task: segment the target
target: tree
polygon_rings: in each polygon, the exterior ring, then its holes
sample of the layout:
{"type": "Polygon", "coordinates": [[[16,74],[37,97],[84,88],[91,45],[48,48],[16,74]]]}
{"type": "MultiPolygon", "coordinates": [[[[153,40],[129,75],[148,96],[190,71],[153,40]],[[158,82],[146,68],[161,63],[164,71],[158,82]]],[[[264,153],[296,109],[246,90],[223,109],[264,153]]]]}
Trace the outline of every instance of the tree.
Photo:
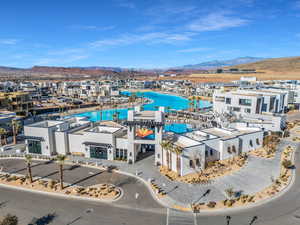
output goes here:
{"type": "Polygon", "coordinates": [[[202,99],[202,97],[200,96],[196,96],[197,106],[196,108],[199,110],[201,109],[200,106],[200,102],[202,99]]]}
{"type": "MultiPolygon", "coordinates": [[[[164,150],[168,151],[167,150],[170,145],[170,142],[168,141],[162,141],[160,144],[162,148],[162,157],[161,155],[162,159],[162,163],[163,165],[163,160],[164,150]]],[[[168,165],[168,162],[167,163],[168,165]]]]}
{"type": "Polygon", "coordinates": [[[6,137],[7,132],[5,128],[0,128],[0,140],[1,138],[0,142],[1,140],[1,145],[2,145],[5,144],[3,145],[7,144],[6,137]]]}
{"type": "Polygon", "coordinates": [[[198,98],[195,96],[191,96],[187,99],[189,99],[189,105],[190,111],[194,111],[195,105],[195,100],[198,98]]]}
{"type": "Polygon", "coordinates": [[[63,166],[66,159],[66,156],[64,155],[59,155],[56,157],[56,161],[57,161],[59,165],[60,179],[60,186],[62,190],[64,188],[63,183],[63,166]]]}
{"type": "Polygon", "coordinates": [[[16,225],[18,224],[18,220],[17,216],[9,214],[8,213],[0,223],[0,225],[16,225]]]}
{"type": "Polygon", "coordinates": [[[30,182],[31,184],[33,181],[31,168],[32,156],[33,155],[26,154],[25,156],[25,160],[27,164],[27,171],[30,182]]]}
{"type": "Polygon", "coordinates": [[[176,146],[173,150],[176,154],[176,159],[177,171],[180,175],[180,172],[181,164],[179,155],[182,153],[183,149],[182,147],[178,146],[176,146]]]}
{"type": "Polygon", "coordinates": [[[19,132],[19,131],[21,128],[22,127],[20,121],[16,120],[12,120],[12,124],[13,138],[13,144],[17,144],[17,136],[19,132]]]}

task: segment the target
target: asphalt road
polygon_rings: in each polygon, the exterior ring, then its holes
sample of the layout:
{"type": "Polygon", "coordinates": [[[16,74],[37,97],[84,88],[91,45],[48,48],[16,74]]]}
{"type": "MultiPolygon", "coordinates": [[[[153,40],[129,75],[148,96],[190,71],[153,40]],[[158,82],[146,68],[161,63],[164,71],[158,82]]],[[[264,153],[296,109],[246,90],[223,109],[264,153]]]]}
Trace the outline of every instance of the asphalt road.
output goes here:
{"type": "MultiPolygon", "coordinates": [[[[151,195],[145,184],[135,178],[124,175],[117,173],[109,172],[97,169],[89,168],[80,166],[76,167],[69,165],[64,165],[64,181],[72,185],[89,186],[102,183],[110,183],[122,188],[124,193],[122,198],[115,203],[124,207],[147,210],[150,211],[160,211],[163,207],[155,201],[151,195]],[[136,195],[138,197],[136,200],[136,195]]],[[[58,166],[55,162],[36,161],[32,161],[32,173],[33,177],[40,177],[54,179],[59,180],[59,175],[58,166]]],[[[0,159],[0,167],[4,173],[5,172],[27,175],[27,168],[24,159],[0,159]]]]}
{"type": "Polygon", "coordinates": [[[38,224],[44,225],[48,224],[55,225],[116,225],[137,225],[148,224],[161,225],[166,224],[166,209],[161,209],[159,213],[150,212],[125,208],[117,207],[110,204],[91,202],[69,199],[67,200],[63,198],[51,197],[34,193],[22,191],[16,191],[5,188],[0,188],[0,215],[4,215],[10,213],[18,216],[20,225],[28,225],[35,217],[41,221],[44,220],[46,221],[38,224]],[[47,222],[47,214],[56,214],[53,218],[50,217],[47,222]]]}

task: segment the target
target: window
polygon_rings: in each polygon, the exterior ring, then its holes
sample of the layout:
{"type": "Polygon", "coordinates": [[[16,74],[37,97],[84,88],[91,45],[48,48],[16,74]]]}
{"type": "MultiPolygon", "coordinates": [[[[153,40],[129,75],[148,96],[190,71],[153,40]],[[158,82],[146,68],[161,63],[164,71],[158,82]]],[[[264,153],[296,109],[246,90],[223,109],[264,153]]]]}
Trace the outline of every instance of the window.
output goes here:
{"type": "Polygon", "coordinates": [[[160,159],[160,154],[157,154],[157,158],[160,159]]]}
{"type": "Polygon", "coordinates": [[[232,148],[232,152],[235,153],[236,153],[236,148],[233,144],[232,148]]]}
{"type": "Polygon", "coordinates": [[[231,147],[229,147],[231,146],[227,147],[227,152],[231,154],[232,152],[231,151],[231,147]]]}
{"type": "Polygon", "coordinates": [[[240,108],[238,107],[232,107],[232,111],[235,112],[240,112],[240,108]]]}
{"type": "Polygon", "coordinates": [[[231,98],[226,98],[226,104],[231,104],[231,98]]]}
{"type": "Polygon", "coordinates": [[[247,108],[245,108],[244,111],[246,113],[251,113],[251,109],[247,108]]]}
{"type": "Polygon", "coordinates": [[[210,154],[212,157],[213,153],[213,150],[211,148],[210,150],[210,154]]]}
{"type": "Polygon", "coordinates": [[[256,144],[259,145],[260,145],[260,142],[258,137],[256,140],[256,144]]]}
{"type": "Polygon", "coordinates": [[[249,144],[252,148],[253,146],[253,141],[251,140],[250,139],[249,144]]]}
{"type": "Polygon", "coordinates": [[[239,105],[247,106],[251,106],[252,102],[251,99],[239,99],[239,105]]]}
{"type": "Polygon", "coordinates": [[[225,102],[225,97],[221,96],[216,96],[215,99],[216,102],[225,102]]]}
{"type": "Polygon", "coordinates": [[[197,167],[200,167],[201,165],[199,157],[198,159],[197,157],[196,162],[197,167]]]}
{"type": "Polygon", "coordinates": [[[208,157],[208,151],[206,149],[205,154],[205,156],[208,157]]]}
{"type": "Polygon", "coordinates": [[[193,160],[190,160],[189,164],[190,166],[190,168],[195,168],[193,160]]]}

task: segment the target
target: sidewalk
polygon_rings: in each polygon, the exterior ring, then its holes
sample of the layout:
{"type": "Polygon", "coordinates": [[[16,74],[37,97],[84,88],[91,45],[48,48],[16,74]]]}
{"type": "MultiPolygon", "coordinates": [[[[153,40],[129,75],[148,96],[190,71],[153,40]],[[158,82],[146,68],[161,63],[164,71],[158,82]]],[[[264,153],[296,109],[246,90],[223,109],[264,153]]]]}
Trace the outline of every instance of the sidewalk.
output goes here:
{"type": "Polygon", "coordinates": [[[286,146],[290,145],[296,149],[297,144],[284,139],[278,146],[278,149],[274,158],[272,159],[267,159],[253,156],[249,156],[247,164],[240,170],[230,175],[215,179],[211,184],[190,184],[172,181],[160,174],[157,167],[154,166],[154,156],[151,156],[132,165],[130,165],[124,162],[100,160],[101,159],[89,159],[78,157],[71,157],[75,161],[79,160],[82,162],[96,163],[103,166],[116,166],[121,171],[143,179],[146,183],[151,179],[162,189],[167,193],[167,196],[159,199],[163,204],[171,207],[176,204],[185,207],[190,207],[191,203],[207,202],[212,201],[218,201],[227,199],[224,191],[229,188],[232,188],[236,191],[243,191],[244,194],[253,194],[271,185],[272,183],[272,178],[277,178],[280,173],[280,159],[281,153],[285,148],[286,146]],[[202,195],[209,190],[210,190],[209,194],[205,196],[202,195]]]}

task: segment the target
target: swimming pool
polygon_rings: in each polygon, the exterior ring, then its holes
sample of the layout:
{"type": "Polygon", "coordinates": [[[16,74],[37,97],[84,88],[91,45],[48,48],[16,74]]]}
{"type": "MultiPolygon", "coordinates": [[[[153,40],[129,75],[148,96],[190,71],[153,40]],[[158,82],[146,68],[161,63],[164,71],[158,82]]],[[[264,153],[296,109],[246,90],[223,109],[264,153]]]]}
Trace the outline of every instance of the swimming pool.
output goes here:
{"type": "MultiPolygon", "coordinates": [[[[161,106],[168,107],[171,109],[181,110],[189,108],[189,100],[179,96],[164,94],[156,92],[142,92],[137,93],[137,97],[142,95],[146,98],[149,98],[152,102],[144,105],[144,110],[157,110],[157,107],[161,106]]],[[[110,109],[102,110],[102,112],[98,111],[92,111],[73,115],[76,116],[88,117],[90,121],[96,122],[99,121],[104,121],[113,120],[113,114],[118,113],[118,118],[121,120],[127,119],[127,113],[129,108],[123,109],[110,109]]],[[[165,131],[171,131],[177,133],[183,133],[187,132],[191,130],[190,126],[187,124],[167,124],[165,127],[165,131]]],[[[205,101],[200,101],[200,108],[212,106],[209,102],[205,101]]],[[[128,96],[132,93],[129,92],[123,92],[120,94],[128,96]]]]}

